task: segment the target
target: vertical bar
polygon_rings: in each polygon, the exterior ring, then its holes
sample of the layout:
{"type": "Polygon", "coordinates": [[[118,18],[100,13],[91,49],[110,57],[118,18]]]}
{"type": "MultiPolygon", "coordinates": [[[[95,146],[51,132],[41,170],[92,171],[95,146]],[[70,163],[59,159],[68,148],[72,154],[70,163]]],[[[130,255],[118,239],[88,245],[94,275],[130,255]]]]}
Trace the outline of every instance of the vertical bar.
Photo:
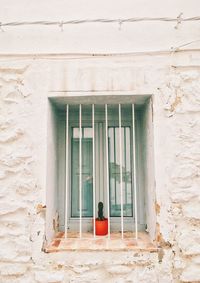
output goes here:
{"type": "Polygon", "coordinates": [[[107,104],[105,104],[105,127],[106,125],[105,129],[106,143],[106,179],[107,195],[107,202],[108,218],[108,237],[110,240],[110,203],[109,180],[109,168],[108,151],[108,117],[107,104]]]}
{"type": "Polygon", "coordinates": [[[121,236],[123,240],[124,229],[123,222],[123,191],[122,174],[122,138],[121,129],[122,131],[121,124],[121,104],[119,104],[119,149],[120,153],[119,151],[120,157],[120,190],[121,206],[121,236]]]}
{"type": "MultiPolygon", "coordinates": [[[[124,156],[125,172],[125,177],[127,173],[127,146],[126,148],[127,144],[126,145],[127,137],[127,133],[126,131],[127,127],[124,127],[124,132],[123,130],[124,134],[124,156]]],[[[127,208],[128,201],[127,190],[127,183],[125,179],[125,198],[126,210],[127,208]]]]}
{"type": "Polygon", "coordinates": [[[79,223],[80,225],[80,229],[79,233],[80,239],[82,236],[82,108],[80,103],[79,108],[79,203],[80,219],[79,223]]]}
{"type": "Polygon", "coordinates": [[[96,234],[95,219],[95,212],[96,202],[95,204],[96,196],[95,185],[96,181],[95,176],[95,116],[94,118],[95,114],[95,111],[94,104],[92,104],[92,123],[93,139],[93,228],[94,238],[96,234]]]}
{"type": "Polygon", "coordinates": [[[134,197],[135,215],[135,235],[136,241],[138,238],[138,222],[137,205],[137,191],[136,168],[136,157],[135,140],[135,119],[134,104],[132,104],[132,122],[133,144],[133,177],[134,193],[134,197]]]}
{"type": "Polygon", "coordinates": [[[66,110],[66,161],[65,159],[66,165],[66,183],[65,200],[65,238],[67,238],[67,232],[68,226],[67,228],[68,222],[68,169],[69,155],[68,151],[69,147],[69,116],[69,106],[67,103],[66,110]]]}
{"type": "MultiPolygon", "coordinates": [[[[114,164],[116,164],[116,128],[114,128],[114,164]]],[[[117,181],[116,183],[117,180],[115,175],[115,205],[117,205],[117,187],[116,189],[117,183],[116,185],[117,181]]]]}

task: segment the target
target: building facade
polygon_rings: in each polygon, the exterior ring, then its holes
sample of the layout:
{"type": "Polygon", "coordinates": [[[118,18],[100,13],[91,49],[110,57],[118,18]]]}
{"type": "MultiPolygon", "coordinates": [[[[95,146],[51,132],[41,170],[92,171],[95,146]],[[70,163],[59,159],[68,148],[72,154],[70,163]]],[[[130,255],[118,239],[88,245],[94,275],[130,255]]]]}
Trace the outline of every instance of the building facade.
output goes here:
{"type": "Polygon", "coordinates": [[[200,282],[200,215],[199,211],[200,187],[200,61],[199,20],[191,17],[197,17],[198,1],[170,1],[162,6],[158,1],[151,2],[128,1],[127,6],[121,2],[100,3],[89,1],[86,7],[82,0],[71,3],[53,3],[50,10],[47,1],[39,5],[31,3],[29,8],[24,1],[14,10],[12,1],[2,1],[0,43],[0,179],[1,186],[0,235],[1,239],[0,260],[0,278],[2,283],[11,282],[109,282],[200,282]],[[70,238],[68,248],[61,246],[62,241],[54,239],[59,232],[90,231],[91,235],[93,210],[98,215],[97,206],[98,201],[104,201],[104,215],[110,219],[111,239],[92,248],[93,241],[90,237],[74,246],[74,239],[70,238]],[[112,232],[122,232],[122,214],[124,232],[134,232],[128,246],[123,247],[123,239],[112,245],[112,232]],[[83,23],[67,22],[72,20],[83,20],[83,23]],[[82,197],[80,217],[80,192],[82,197]],[[121,199],[125,203],[121,211],[121,199]],[[94,199],[94,183],[96,196],[94,199]],[[80,151],[82,160],[80,165],[80,151]]]}

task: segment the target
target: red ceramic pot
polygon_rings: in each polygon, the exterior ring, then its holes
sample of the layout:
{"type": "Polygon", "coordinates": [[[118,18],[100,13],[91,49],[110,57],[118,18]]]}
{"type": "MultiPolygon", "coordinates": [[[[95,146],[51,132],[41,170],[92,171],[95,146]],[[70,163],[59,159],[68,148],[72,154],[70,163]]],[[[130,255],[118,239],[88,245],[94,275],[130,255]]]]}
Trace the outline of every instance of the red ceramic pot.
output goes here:
{"type": "Polygon", "coordinates": [[[106,218],[103,220],[98,220],[98,218],[96,218],[95,221],[95,227],[96,235],[103,236],[103,235],[107,235],[108,233],[108,219],[106,218]]]}

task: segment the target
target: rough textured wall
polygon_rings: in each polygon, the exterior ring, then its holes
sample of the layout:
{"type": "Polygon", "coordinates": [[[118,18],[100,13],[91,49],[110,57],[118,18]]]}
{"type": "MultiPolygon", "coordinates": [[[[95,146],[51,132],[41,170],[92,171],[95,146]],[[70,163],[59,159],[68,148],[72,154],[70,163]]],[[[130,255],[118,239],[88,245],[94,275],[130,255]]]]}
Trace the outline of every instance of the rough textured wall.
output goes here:
{"type": "Polygon", "coordinates": [[[186,65],[169,68],[169,56],[107,59],[92,59],[76,61],[72,74],[70,69],[74,64],[60,59],[56,77],[55,70],[56,64],[51,61],[25,59],[20,61],[14,60],[0,63],[0,205],[0,277],[2,283],[63,282],[128,282],[200,282],[200,219],[199,210],[200,192],[199,188],[200,182],[200,95],[200,69],[196,64],[199,60],[199,54],[174,55],[174,62],[176,66],[180,61],[186,65]],[[51,254],[47,254],[42,251],[45,238],[46,170],[47,130],[47,96],[55,83],[57,91],[69,85],[78,89],[84,88],[90,90],[100,89],[107,84],[107,90],[127,89],[137,93],[153,93],[154,150],[155,166],[155,191],[157,200],[155,207],[157,214],[157,239],[159,247],[158,253],[138,252],[75,252],[51,254]],[[67,72],[69,84],[60,84],[55,80],[62,76],[63,65],[67,72]],[[106,83],[106,71],[110,75],[106,83]]]}
{"type": "MultiPolygon", "coordinates": [[[[199,188],[200,182],[200,158],[199,154],[200,138],[200,75],[199,68],[191,68],[179,67],[171,73],[165,86],[161,87],[160,91],[165,103],[164,108],[168,117],[166,130],[164,148],[168,151],[164,168],[166,177],[168,180],[165,185],[164,189],[169,201],[167,210],[168,214],[167,216],[169,225],[168,229],[169,241],[172,249],[173,257],[173,270],[174,278],[180,278],[183,282],[200,281],[200,268],[199,264],[200,244],[200,216],[199,212],[200,196],[200,192],[199,188]]],[[[160,223],[163,228],[166,224],[164,221],[160,223]]],[[[161,195],[161,190],[157,192],[161,195]]]]}

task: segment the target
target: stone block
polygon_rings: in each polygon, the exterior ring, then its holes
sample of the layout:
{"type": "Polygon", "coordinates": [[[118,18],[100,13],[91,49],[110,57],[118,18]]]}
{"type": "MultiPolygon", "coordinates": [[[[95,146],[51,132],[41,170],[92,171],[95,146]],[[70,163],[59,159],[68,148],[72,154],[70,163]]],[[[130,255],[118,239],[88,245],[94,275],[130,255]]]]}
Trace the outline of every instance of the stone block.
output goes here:
{"type": "Polygon", "coordinates": [[[1,210],[0,215],[19,213],[24,214],[26,213],[26,207],[22,207],[22,204],[21,203],[13,202],[9,201],[11,202],[5,202],[1,203],[1,210]]]}
{"type": "Polygon", "coordinates": [[[0,142],[1,143],[3,144],[17,141],[20,138],[24,135],[24,133],[23,129],[19,128],[16,128],[15,130],[3,132],[1,133],[0,142]]]}
{"type": "Polygon", "coordinates": [[[199,201],[191,201],[191,202],[184,204],[182,208],[183,215],[187,217],[188,218],[194,219],[196,220],[200,220],[200,205],[199,201]]]}
{"type": "Polygon", "coordinates": [[[81,274],[86,272],[90,270],[91,269],[87,266],[73,266],[71,267],[75,273],[77,273],[81,274]]]}
{"type": "Polygon", "coordinates": [[[181,79],[184,81],[194,80],[198,78],[200,76],[199,72],[194,70],[190,70],[190,71],[181,72],[180,75],[181,79]]]}
{"type": "Polygon", "coordinates": [[[186,226],[183,228],[182,228],[180,233],[181,233],[179,237],[177,237],[177,242],[179,247],[185,255],[200,255],[200,236],[199,238],[200,233],[200,229],[198,226],[193,228],[186,226]]]}
{"type": "Polygon", "coordinates": [[[27,262],[30,260],[31,248],[30,242],[28,237],[22,236],[18,236],[16,237],[4,237],[4,238],[0,243],[0,259],[3,261],[10,262],[27,262]]]}
{"type": "Polygon", "coordinates": [[[178,203],[183,203],[191,201],[195,199],[199,198],[199,186],[196,184],[192,185],[192,180],[190,179],[182,181],[181,181],[175,186],[170,189],[170,197],[173,202],[178,203]]]}
{"type": "Polygon", "coordinates": [[[0,266],[0,272],[2,276],[15,276],[13,275],[17,276],[22,275],[26,273],[28,267],[27,265],[23,263],[24,264],[12,263],[1,263],[0,266]]]}
{"type": "Polygon", "coordinates": [[[190,264],[183,270],[183,271],[181,275],[180,280],[183,282],[200,282],[200,265],[190,264]]]}
{"type": "Polygon", "coordinates": [[[48,271],[41,271],[35,272],[35,278],[36,282],[41,283],[61,283],[65,281],[63,281],[64,279],[64,273],[62,272],[56,272],[58,271],[53,272],[52,270],[50,271],[46,270],[48,271]]]}
{"type": "Polygon", "coordinates": [[[106,269],[108,272],[108,273],[113,274],[127,274],[131,272],[132,270],[132,268],[124,265],[113,265],[111,266],[107,266],[106,269]]]}
{"type": "Polygon", "coordinates": [[[11,221],[1,220],[0,223],[0,237],[21,236],[24,235],[26,232],[26,228],[24,224],[20,221],[14,221],[16,220],[11,221]]]}
{"type": "Polygon", "coordinates": [[[158,281],[158,275],[156,270],[154,267],[150,266],[141,267],[135,266],[135,267],[132,271],[132,272],[123,277],[125,277],[127,281],[127,282],[131,282],[138,283],[136,282],[145,283],[147,282],[152,283],[157,283],[158,281]]]}
{"type": "Polygon", "coordinates": [[[200,266],[200,255],[198,256],[193,256],[192,258],[192,262],[196,264],[199,264],[200,266]]]}

